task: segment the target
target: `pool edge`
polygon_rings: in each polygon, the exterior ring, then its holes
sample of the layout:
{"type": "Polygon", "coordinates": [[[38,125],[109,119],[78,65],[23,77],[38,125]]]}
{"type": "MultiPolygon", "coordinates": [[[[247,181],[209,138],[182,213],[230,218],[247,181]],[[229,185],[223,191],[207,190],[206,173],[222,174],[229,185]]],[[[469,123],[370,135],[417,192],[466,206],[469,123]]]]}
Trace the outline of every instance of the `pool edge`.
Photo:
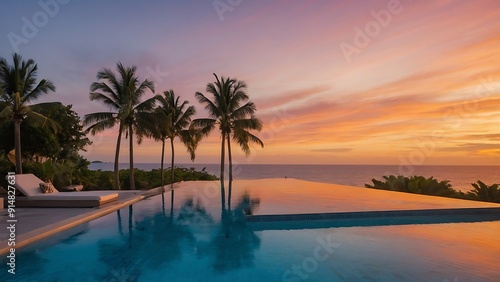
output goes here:
{"type": "Polygon", "coordinates": [[[0,249],[0,257],[9,253],[11,248],[20,249],[51,236],[97,218],[101,217],[138,202],[146,198],[143,194],[141,196],[123,202],[118,204],[107,207],[97,211],[93,210],[75,217],[67,219],[61,222],[54,223],[28,232],[16,237],[15,246],[5,246],[0,249]]]}
{"type": "Polygon", "coordinates": [[[395,217],[414,216],[446,216],[451,215],[455,216],[466,215],[496,215],[500,214],[500,207],[484,207],[480,208],[453,208],[431,209],[399,210],[366,211],[346,212],[320,213],[285,214],[250,215],[245,215],[245,222],[266,222],[289,221],[314,220],[348,219],[363,218],[395,217]]]}

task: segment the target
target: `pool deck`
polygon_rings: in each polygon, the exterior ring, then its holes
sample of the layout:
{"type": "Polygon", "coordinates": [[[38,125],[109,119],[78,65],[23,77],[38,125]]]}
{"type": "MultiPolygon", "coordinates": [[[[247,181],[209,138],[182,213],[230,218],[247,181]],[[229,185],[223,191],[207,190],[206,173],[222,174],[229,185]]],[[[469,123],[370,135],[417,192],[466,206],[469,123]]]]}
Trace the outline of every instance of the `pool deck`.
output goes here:
{"type": "MultiPolygon", "coordinates": [[[[15,224],[15,248],[18,249],[50,236],[89,221],[103,216],[147,198],[162,193],[161,187],[157,187],[149,190],[131,190],[116,191],[119,195],[117,202],[105,204],[95,208],[15,208],[15,218],[17,221],[15,224]]],[[[10,232],[7,228],[11,223],[6,221],[9,219],[7,209],[0,210],[0,231],[0,256],[9,252],[11,247],[8,245],[10,232]]],[[[165,190],[170,190],[170,186],[165,185],[165,190]]],[[[173,189],[180,185],[176,184],[173,189]]]]}
{"type": "MultiPolygon", "coordinates": [[[[282,218],[286,220],[295,220],[299,218],[285,218],[292,216],[303,216],[302,220],[315,219],[309,215],[315,214],[335,216],[356,213],[367,214],[371,212],[388,214],[406,211],[419,211],[431,216],[434,211],[446,213],[481,211],[493,211],[500,214],[500,204],[421,195],[332,184],[319,183],[287,178],[287,179],[237,180],[233,182],[233,195],[237,197],[247,193],[252,199],[259,199],[260,204],[254,209],[253,214],[246,220],[253,221],[273,221],[282,218]]],[[[15,213],[17,221],[16,226],[16,249],[30,244],[52,235],[105,215],[157,194],[161,193],[161,187],[146,191],[120,191],[118,202],[104,205],[98,208],[16,208],[15,213]]],[[[206,195],[213,194],[206,191],[215,191],[220,187],[218,181],[191,181],[174,184],[174,189],[204,191],[206,195]]],[[[0,223],[0,256],[8,253],[10,248],[8,244],[9,233],[7,229],[9,225],[7,210],[3,208],[0,213],[2,219],[0,223]]]]}

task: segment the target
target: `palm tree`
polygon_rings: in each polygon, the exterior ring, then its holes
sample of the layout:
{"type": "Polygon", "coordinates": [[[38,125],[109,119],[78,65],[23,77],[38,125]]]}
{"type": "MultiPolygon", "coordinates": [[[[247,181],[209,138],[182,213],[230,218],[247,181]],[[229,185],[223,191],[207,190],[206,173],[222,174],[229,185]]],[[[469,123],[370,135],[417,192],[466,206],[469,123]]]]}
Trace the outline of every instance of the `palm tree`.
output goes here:
{"type": "Polygon", "coordinates": [[[209,114],[209,118],[197,119],[193,121],[193,125],[200,130],[201,134],[208,135],[218,124],[221,135],[221,170],[220,174],[221,184],[221,196],[224,206],[224,172],[225,150],[225,143],[227,141],[229,165],[229,177],[230,189],[233,178],[232,171],[231,138],[238,144],[247,156],[250,154],[249,142],[253,142],[263,147],[263,142],[256,136],[249,132],[252,130],[260,131],[262,128],[262,123],[255,115],[256,107],[254,103],[250,101],[246,92],[247,86],[243,81],[239,81],[235,79],[221,77],[221,80],[215,73],[216,82],[207,84],[206,91],[212,95],[213,100],[211,100],[201,93],[196,91],[195,96],[200,103],[204,105],[209,114]]]}
{"type": "Polygon", "coordinates": [[[163,172],[164,162],[165,140],[170,138],[171,152],[171,182],[173,185],[174,179],[174,168],[175,154],[174,141],[176,137],[179,137],[181,143],[185,145],[189,153],[192,161],[195,157],[195,150],[199,140],[192,130],[189,129],[192,116],[196,113],[195,106],[186,107],[189,103],[186,99],[180,104],[180,97],[176,97],[173,90],[163,92],[164,96],[158,94],[157,99],[161,105],[157,109],[158,113],[157,117],[158,123],[156,128],[157,132],[155,139],[162,141],[161,172],[161,185],[164,186],[164,179],[163,172]]]}
{"type": "Polygon", "coordinates": [[[482,201],[495,202],[500,203],[500,191],[499,184],[494,184],[490,186],[487,185],[481,181],[478,180],[477,183],[471,183],[471,185],[475,188],[467,193],[469,196],[482,201]]]}
{"type": "Polygon", "coordinates": [[[115,153],[114,174],[114,189],[120,189],[119,182],[119,169],[118,165],[119,159],[120,145],[123,131],[129,139],[130,189],[135,189],[134,176],[133,149],[133,138],[134,132],[138,133],[138,138],[139,144],[142,140],[142,124],[149,122],[150,118],[149,114],[153,109],[156,101],[155,97],[150,98],[143,102],[142,99],[148,89],[154,92],[154,83],[146,79],[140,82],[136,74],[136,66],[125,67],[119,62],[117,66],[119,77],[112,71],[106,68],[98,72],[97,77],[98,81],[93,83],[90,88],[90,100],[101,102],[110,108],[111,112],[98,112],[85,115],[84,120],[84,125],[89,126],[87,130],[94,135],[99,132],[112,128],[118,124],[119,126],[118,135],[115,153]]]}
{"type": "Polygon", "coordinates": [[[50,91],[55,91],[55,87],[51,81],[44,79],[36,82],[38,68],[36,63],[31,59],[24,61],[21,55],[15,53],[13,56],[13,65],[9,65],[4,58],[0,58],[0,117],[12,120],[14,124],[14,136],[15,152],[16,174],[22,174],[21,136],[20,129],[21,123],[25,121],[42,126],[50,126],[53,130],[58,130],[58,125],[52,120],[39,113],[40,111],[49,110],[57,106],[58,103],[42,103],[31,105],[29,104],[50,91]]]}

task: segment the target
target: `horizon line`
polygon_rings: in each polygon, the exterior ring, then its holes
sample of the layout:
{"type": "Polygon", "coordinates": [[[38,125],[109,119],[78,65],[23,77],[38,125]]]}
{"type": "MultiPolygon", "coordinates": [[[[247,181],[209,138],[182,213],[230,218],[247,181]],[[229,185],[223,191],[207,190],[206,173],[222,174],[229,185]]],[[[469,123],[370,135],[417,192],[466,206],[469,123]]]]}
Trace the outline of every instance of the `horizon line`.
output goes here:
{"type": "MultiPolygon", "coordinates": [[[[290,165],[311,165],[338,166],[401,166],[401,164],[335,164],[313,163],[258,163],[236,164],[233,163],[233,166],[250,165],[285,165],[283,166],[290,165]]],[[[409,165],[414,167],[431,166],[464,166],[462,167],[469,166],[492,166],[496,167],[496,166],[500,167],[500,165],[486,164],[466,164],[468,165],[460,164],[423,164],[419,165],[409,165]]],[[[176,165],[220,165],[220,163],[179,163],[176,165]]],[[[135,165],[140,164],[156,164],[160,165],[160,162],[134,162],[135,165]]],[[[108,163],[113,164],[113,161],[101,161],[97,160],[95,161],[88,161],[91,163],[108,163]]],[[[118,164],[129,164],[129,162],[121,162],[118,164]]],[[[164,164],[168,165],[171,163],[167,162],[164,164]]],[[[229,164],[225,163],[225,167],[229,164]]]]}

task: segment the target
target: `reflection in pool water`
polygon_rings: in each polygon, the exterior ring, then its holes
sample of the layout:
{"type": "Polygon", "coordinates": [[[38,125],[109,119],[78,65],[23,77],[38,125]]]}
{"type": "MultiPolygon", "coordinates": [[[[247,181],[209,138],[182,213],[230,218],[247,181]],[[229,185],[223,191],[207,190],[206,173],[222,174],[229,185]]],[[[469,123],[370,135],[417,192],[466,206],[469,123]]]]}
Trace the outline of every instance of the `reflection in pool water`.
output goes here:
{"type": "Polygon", "coordinates": [[[459,281],[500,281],[499,264],[500,243],[497,238],[500,233],[500,220],[492,221],[463,223],[453,219],[442,219],[436,223],[423,218],[393,226],[390,222],[381,224],[348,222],[337,226],[331,222],[318,226],[304,226],[297,223],[278,223],[265,227],[244,223],[243,214],[255,214],[268,199],[264,197],[256,197],[250,189],[233,189],[231,209],[221,210],[217,195],[207,200],[199,196],[200,190],[183,189],[176,191],[173,203],[170,193],[153,197],[123,209],[50,239],[51,244],[42,242],[20,251],[18,255],[18,267],[16,277],[6,276],[6,270],[0,273],[0,281],[259,281],[437,281],[454,280],[456,276],[459,281]],[[330,240],[336,247],[324,261],[312,260],[321,240],[330,240]]]}
{"type": "MultiPolygon", "coordinates": [[[[245,212],[249,214],[259,199],[250,199],[249,194],[244,194],[239,200],[235,208],[222,213],[219,221],[215,225],[216,221],[200,201],[194,201],[193,197],[185,198],[175,214],[173,208],[167,213],[165,209],[165,195],[162,195],[162,211],[142,218],[137,221],[133,222],[133,206],[129,207],[127,230],[123,230],[121,211],[117,211],[117,220],[119,239],[114,238],[97,241],[99,256],[99,260],[106,264],[108,269],[118,269],[126,272],[127,277],[139,278],[145,269],[149,271],[161,269],[182,258],[183,254],[186,250],[194,250],[193,254],[200,260],[208,260],[213,270],[223,272],[236,268],[253,266],[254,250],[259,247],[260,241],[251,229],[246,228],[242,215],[245,212]],[[204,231],[210,235],[208,241],[197,239],[195,233],[204,231]],[[199,228],[198,232],[192,228],[199,228]]],[[[112,272],[99,277],[99,280],[105,281],[112,280],[116,274],[112,272]]]]}

